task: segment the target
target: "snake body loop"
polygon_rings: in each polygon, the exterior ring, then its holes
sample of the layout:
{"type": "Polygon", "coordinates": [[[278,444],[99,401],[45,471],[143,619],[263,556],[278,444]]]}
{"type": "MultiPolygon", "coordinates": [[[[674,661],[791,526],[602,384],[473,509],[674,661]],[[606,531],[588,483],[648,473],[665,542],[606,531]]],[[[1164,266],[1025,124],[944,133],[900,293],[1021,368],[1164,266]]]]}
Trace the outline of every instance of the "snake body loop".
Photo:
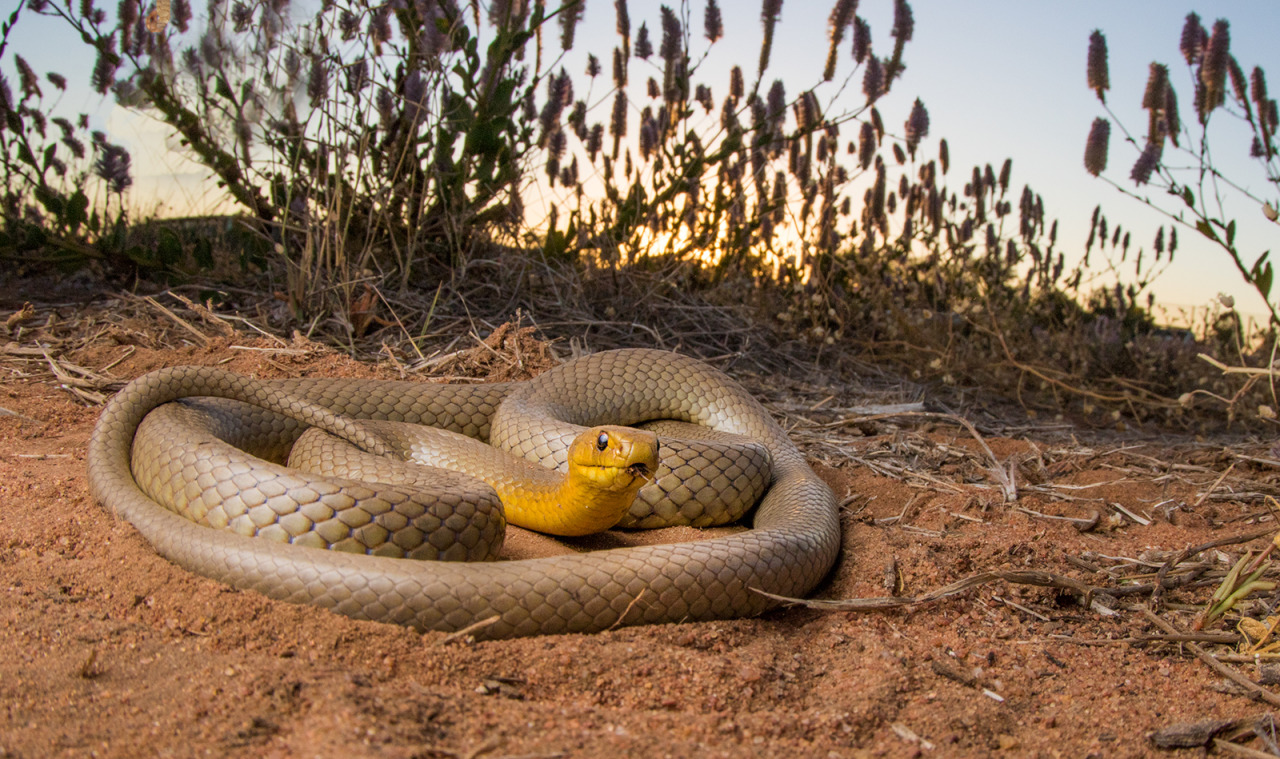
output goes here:
{"type": "MultiPolygon", "coordinates": [[[[765,447],[773,465],[773,481],[757,508],[752,530],[711,540],[505,562],[468,563],[408,560],[319,550],[242,536],[201,526],[158,505],[140,489],[129,460],[135,434],[146,413],[162,403],[190,395],[254,396],[264,384],[194,366],[159,371],[130,382],[104,409],[88,446],[89,489],[98,500],[133,524],[161,555],[194,572],[278,599],[321,606],[355,618],[394,622],[425,630],[453,631],[484,621],[476,636],[493,638],[552,633],[600,631],[617,625],[714,619],[758,614],[774,603],[754,590],[789,596],[806,595],[827,572],[839,551],[840,535],[835,498],[779,426],[750,394],[718,370],[687,357],[656,350],[623,350],[595,354],[565,364],[523,384],[445,385],[381,381],[309,379],[268,382],[270,388],[344,416],[426,423],[492,442],[530,459],[557,452],[581,425],[632,424],[652,419],[674,419],[752,438],[765,447]]],[[[265,447],[290,443],[304,425],[245,413],[237,433],[247,441],[265,447]]],[[[200,476],[192,464],[175,472],[176,487],[195,492],[200,476]]],[[[132,467],[145,470],[147,452],[132,467]]]]}

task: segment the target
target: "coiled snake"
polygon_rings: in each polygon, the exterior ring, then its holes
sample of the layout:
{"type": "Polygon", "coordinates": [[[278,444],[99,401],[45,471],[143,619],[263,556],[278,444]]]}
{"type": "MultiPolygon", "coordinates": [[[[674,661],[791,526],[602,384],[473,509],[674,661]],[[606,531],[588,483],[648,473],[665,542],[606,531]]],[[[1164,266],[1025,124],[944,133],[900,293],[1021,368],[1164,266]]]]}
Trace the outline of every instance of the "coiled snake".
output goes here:
{"type": "MultiPolygon", "coordinates": [[[[302,379],[261,382],[206,368],[184,367],[153,372],[129,383],[104,409],[88,446],[88,476],[93,497],[134,525],[161,555],[191,571],[278,599],[321,606],[355,618],[395,622],[426,630],[453,631],[484,622],[475,635],[492,638],[551,633],[600,631],[617,625],[714,619],[758,614],[775,603],[754,590],[788,596],[806,595],[827,572],[839,551],[840,535],[835,499],[782,429],[747,391],[721,372],[697,360],[664,351],[637,349],[603,352],[574,360],[523,383],[456,385],[341,379],[302,379]],[[235,534],[237,516],[221,514],[227,530],[204,527],[163,507],[138,487],[141,479],[159,480],[151,489],[175,491],[215,509],[238,503],[242,517],[292,501],[322,503],[326,488],[285,469],[275,490],[251,483],[254,466],[270,466],[242,452],[211,453],[164,440],[165,456],[133,442],[146,414],[163,403],[190,396],[265,397],[273,393],[308,403],[302,424],[247,406],[234,405],[218,410],[227,439],[252,450],[286,446],[324,409],[354,418],[402,420],[441,427],[534,457],[543,454],[562,465],[568,443],[584,425],[630,425],[655,419],[687,422],[759,441],[772,459],[772,483],[755,511],[753,529],[726,537],[668,545],[641,546],[546,558],[491,562],[417,561],[292,545],[235,534]]],[[[454,525],[455,538],[490,528],[454,525]]],[[[663,442],[662,467],[668,467],[669,446],[663,442]]],[[[671,468],[691,472],[687,458],[671,468]]],[[[451,517],[422,515],[448,525],[451,517]]]]}

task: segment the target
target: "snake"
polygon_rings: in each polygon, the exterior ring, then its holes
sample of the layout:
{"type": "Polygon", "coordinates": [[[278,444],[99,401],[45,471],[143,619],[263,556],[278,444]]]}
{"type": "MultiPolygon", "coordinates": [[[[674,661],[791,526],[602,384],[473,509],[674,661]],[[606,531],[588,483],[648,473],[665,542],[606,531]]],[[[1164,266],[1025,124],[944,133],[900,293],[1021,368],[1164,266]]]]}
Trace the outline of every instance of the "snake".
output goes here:
{"type": "MultiPolygon", "coordinates": [[[[210,367],[172,367],[141,375],[118,392],[101,412],[87,448],[87,473],[92,496],[132,525],[162,557],[195,573],[275,599],[323,607],[352,618],[397,623],[422,631],[467,632],[480,639],[601,631],[624,625],[671,623],[755,616],[778,604],[776,597],[801,597],[811,592],[834,565],[842,538],[836,499],[785,431],[747,390],[720,370],[693,358],[656,349],[624,349],[584,355],[523,382],[464,384],[330,378],[255,380],[210,367]],[[771,462],[769,483],[751,515],[751,529],[722,537],[671,544],[637,546],[514,561],[473,561],[494,556],[479,548],[484,533],[500,529],[501,518],[486,517],[483,505],[457,498],[473,520],[438,513],[395,490],[375,493],[389,516],[438,523],[451,541],[434,561],[295,545],[279,533],[272,539],[249,539],[232,529],[211,529],[159,504],[144,488],[183,492],[216,510],[231,501],[260,510],[289,506],[302,510],[323,502],[327,487],[285,467],[273,491],[254,486],[251,474],[267,464],[239,447],[212,454],[171,438],[140,446],[138,434],[154,409],[177,406],[170,401],[204,402],[203,395],[241,400],[214,410],[228,441],[259,453],[290,445],[306,426],[342,426],[345,419],[405,421],[439,427],[559,468],[566,464],[571,443],[588,427],[667,420],[757,442],[771,462]],[[260,407],[293,403],[296,420],[260,407]]],[[[677,481],[668,494],[699,523],[701,504],[688,485],[706,484],[732,468],[702,450],[683,449],[662,440],[660,472],[677,481]]]]}

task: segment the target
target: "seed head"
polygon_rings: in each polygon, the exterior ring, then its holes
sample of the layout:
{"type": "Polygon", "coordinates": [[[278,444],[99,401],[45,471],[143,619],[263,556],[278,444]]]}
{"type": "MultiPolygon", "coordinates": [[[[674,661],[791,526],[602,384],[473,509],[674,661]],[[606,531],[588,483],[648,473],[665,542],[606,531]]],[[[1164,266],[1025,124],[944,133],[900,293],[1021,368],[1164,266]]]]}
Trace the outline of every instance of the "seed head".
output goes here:
{"type": "Polygon", "coordinates": [[[949,151],[948,144],[945,138],[940,140],[939,149],[939,160],[941,167],[942,174],[947,174],[949,167],[949,151]]]}
{"type": "Polygon", "coordinates": [[[1163,115],[1167,134],[1176,148],[1178,145],[1178,136],[1180,132],[1180,119],[1178,112],[1176,93],[1171,85],[1166,87],[1165,94],[1165,104],[1163,110],[1163,115]]]}
{"type": "Polygon", "coordinates": [[[1109,87],[1108,55],[1105,37],[1100,30],[1094,30],[1090,37],[1087,61],[1087,77],[1088,87],[1096,92],[1100,100],[1105,103],[1105,92],[1109,87]]]}
{"type": "MultiPolygon", "coordinates": [[[[107,37],[103,46],[99,51],[91,78],[91,82],[95,90],[100,94],[105,94],[115,84],[115,75],[120,63],[118,58],[113,62],[115,44],[114,37],[107,37]]],[[[27,91],[26,70],[22,73],[24,96],[27,91]]],[[[23,60],[15,54],[17,61],[23,60]]],[[[39,89],[35,86],[35,92],[39,94],[39,89]]],[[[126,163],[128,156],[126,152],[126,163]]]]}
{"type": "Polygon", "coordinates": [[[1158,165],[1162,154],[1162,141],[1158,142],[1148,142],[1135,164],[1131,172],[1131,177],[1138,186],[1148,183],[1151,175],[1158,165]]]}
{"type": "Polygon", "coordinates": [[[674,11],[664,4],[661,8],[662,41],[659,49],[659,53],[668,69],[671,68],[677,56],[681,53],[682,41],[682,26],[674,11]]]}
{"type": "Polygon", "coordinates": [[[1165,92],[1168,86],[1168,69],[1165,65],[1153,62],[1150,66],[1149,76],[1142,102],[1143,109],[1155,110],[1162,109],[1165,104],[1165,92]]]}
{"type": "Polygon", "coordinates": [[[865,70],[862,90],[867,99],[868,104],[875,102],[882,93],[884,86],[884,73],[882,65],[878,57],[870,56],[865,70]]]}
{"type": "Polygon", "coordinates": [[[587,150],[592,160],[594,160],[602,146],[604,128],[602,124],[596,123],[591,126],[586,143],[587,150]]]}
{"type": "Polygon", "coordinates": [[[781,134],[783,130],[783,121],[785,117],[786,100],[785,87],[781,79],[777,79],[772,84],[767,97],[767,122],[770,130],[776,134],[781,134]]]}
{"type": "Polygon", "coordinates": [[[704,16],[704,22],[705,36],[713,45],[718,39],[722,38],[724,33],[721,12],[716,0],[708,0],[704,16]]]}
{"type": "Polygon", "coordinates": [[[1251,97],[1260,114],[1266,111],[1267,95],[1267,90],[1264,71],[1259,67],[1255,67],[1251,73],[1251,97]]]}
{"type": "Polygon", "coordinates": [[[891,34],[901,42],[905,43],[911,39],[913,34],[914,22],[912,10],[907,0],[895,0],[894,13],[894,21],[891,34]]]}
{"type": "Polygon", "coordinates": [[[610,134],[616,140],[626,135],[626,122],[627,100],[625,95],[620,89],[615,96],[612,110],[610,126],[610,134]]]}
{"type": "Polygon", "coordinates": [[[1095,118],[1091,127],[1086,146],[1084,161],[1086,171],[1095,176],[1099,176],[1106,168],[1109,144],[1110,125],[1108,120],[1101,118],[1095,118]]]}
{"type": "Polygon", "coordinates": [[[191,5],[187,0],[173,0],[171,4],[171,15],[172,21],[180,31],[185,33],[189,28],[189,23],[193,16],[191,5]]]}
{"type": "Polygon", "coordinates": [[[616,31],[619,36],[623,38],[624,42],[629,42],[630,36],[630,27],[629,14],[626,0],[614,0],[616,20],[616,31]]]}
{"type": "Polygon", "coordinates": [[[585,10],[585,0],[567,0],[561,9],[559,16],[561,31],[561,43],[562,49],[567,51],[573,48],[577,25],[581,20],[585,10]]]}
{"type": "Polygon", "coordinates": [[[626,86],[627,82],[626,56],[623,49],[615,47],[613,53],[613,81],[616,88],[620,89],[626,86]]]}
{"type": "Polygon", "coordinates": [[[876,134],[874,128],[870,122],[863,122],[860,129],[859,144],[859,165],[863,170],[867,170],[871,165],[876,152],[877,143],[876,134]]]}
{"type": "Polygon", "coordinates": [[[317,53],[311,55],[307,89],[310,102],[312,108],[318,108],[323,101],[328,91],[329,82],[328,77],[328,69],[322,56],[317,53]]]}
{"type": "Polygon", "coordinates": [[[635,45],[635,56],[641,59],[646,60],[653,55],[653,47],[649,37],[649,33],[646,25],[643,21],[637,35],[635,45]]]}
{"type": "Polygon", "coordinates": [[[361,57],[345,68],[345,76],[346,88],[348,93],[354,95],[360,92],[369,82],[369,74],[368,65],[366,59],[361,57]]]}
{"type": "Polygon", "coordinates": [[[710,88],[704,84],[699,83],[695,90],[695,100],[703,106],[705,112],[710,113],[715,107],[714,99],[710,88]]]}
{"type": "Polygon", "coordinates": [[[743,97],[744,89],[744,80],[742,71],[740,67],[736,65],[731,69],[730,82],[730,96],[735,102],[739,100],[743,97]]]}
{"type": "Polygon", "coordinates": [[[761,14],[764,33],[762,41],[758,69],[759,75],[763,75],[769,64],[774,33],[782,5],[782,0],[764,0],[761,14]]]}
{"type": "Polygon", "coordinates": [[[1228,22],[1222,18],[1215,22],[1204,56],[1199,73],[1200,82],[1205,86],[1205,92],[1200,111],[1201,121],[1205,120],[1213,109],[1223,104],[1225,93],[1225,85],[1230,55],[1229,51],[1230,39],[1228,22]]]}
{"type": "Polygon", "coordinates": [[[372,12],[368,27],[368,35],[375,44],[376,47],[389,41],[391,35],[390,20],[391,8],[389,3],[380,6],[372,12]]]}
{"type": "Polygon", "coordinates": [[[857,0],[837,0],[829,18],[829,48],[823,75],[824,81],[829,81],[834,78],[838,48],[856,10],[857,0]]]}
{"type": "Polygon", "coordinates": [[[854,30],[852,48],[852,54],[856,63],[860,64],[866,60],[871,46],[871,33],[869,25],[860,17],[855,17],[854,22],[854,30]]]}
{"type": "Polygon", "coordinates": [[[907,148],[913,157],[916,149],[922,139],[929,133],[929,116],[921,100],[917,98],[913,105],[905,125],[905,135],[907,148]]]}
{"type": "Polygon", "coordinates": [[[107,183],[110,191],[119,195],[133,183],[130,174],[131,157],[127,150],[120,146],[111,144],[104,141],[99,146],[101,152],[95,166],[95,173],[107,183]]]}
{"type": "Polygon", "coordinates": [[[1250,109],[1248,93],[1248,84],[1242,69],[1234,57],[1230,55],[1228,63],[1228,72],[1234,95],[1238,101],[1245,109],[1248,115],[1250,109]]]}
{"type": "Polygon", "coordinates": [[[1180,40],[1180,49],[1187,64],[1192,65],[1197,64],[1204,52],[1208,39],[1207,33],[1201,24],[1199,15],[1191,11],[1186,17],[1180,40]]]}

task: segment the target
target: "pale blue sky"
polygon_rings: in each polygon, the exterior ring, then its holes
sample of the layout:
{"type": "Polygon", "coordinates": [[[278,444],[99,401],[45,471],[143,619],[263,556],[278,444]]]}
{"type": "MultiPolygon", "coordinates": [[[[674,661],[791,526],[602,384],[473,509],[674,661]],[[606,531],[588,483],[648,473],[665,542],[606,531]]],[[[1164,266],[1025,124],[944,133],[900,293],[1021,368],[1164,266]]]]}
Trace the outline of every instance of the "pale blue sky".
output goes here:
{"type": "MultiPolygon", "coordinates": [[[[1148,248],[1162,218],[1088,175],[1082,165],[1084,142],[1094,116],[1106,115],[1085,85],[1085,55],[1090,31],[1101,28],[1109,43],[1111,84],[1107,102],[1133,133],[1145,134],[1146,117],[1139,105],[1151,60],[1168,63],[1184,121],[1192,121],[1190,79],[1176,45],[1186,12],[1197,10],[1207,28],[1220,16],[1231,21],[1231,50],[1247,73],[1259,64],[1270,73],[1272,95],[1280,94],[1280,6],[1272,0],[1217,0],[1190,5],[1157,0],[1049,2],[914,0],[915,32],[906,52],[907,72],[880,106],[890,131],[899,133],[912,99],[921,97],[930,112],[931,132],[924,149],[931,158],[939,136],[948,139],[952,163],[949,186],[959,189],[974,164],[999,166],[1007,156],[1014,160],[1014,193],[1027,183],[1043,196],[1047,215],[1060,219],[1060,246],[1070,258],[1081,253],[1091,211],[1100,200],[1109,219],[1133,231],[1134,244],[1148,248]]],[[[217,194],[199,185],[199,172],[164,150],[165,129],[124,113],[89,90],[86,83],[92,57],[62,22],[25,12],[9,47],[25,56],[37,71],[58,70],[73,82],[62,104],[72,112],[86,110],[134,153],[137,185],[195,205],[212,204],[217,194]]],[[[1237,276],[1225,254],[1184,228],[1175,265],[1156,283],[1157,298],[1166,303],[1203,307],[1220,291],[1235,295],[1243,308],[1256,313],[1262,305],[1237,276]]],[[[782,77],[791,96],[818,81],[824,60],[830,0],[786,0],[766,81],[782,77]]],[[[758,55],[760,2],[723,0],[726,35],[712,49],[703,77],[720,99],[726,90],[728,67],[738,62],[751,79],[758,55]]],[[[1220,169],[1262,197],[1276,202],[1277,192],[1247,155],[1248,139],[1226,114],[1216,113],[1223,137],[1216,143],[1220,169]]],[[[589,51],[606,63],[615,42],[613,1],[588,0],[586,17],[566,66],[576,74],[589,51]]],[[[1240,221],[1238,241],[1250,259],[1276,243],[1280,230],[1247,203],[1234,203],[1226,209],[1240,221]]],[[[892,1],[862,0],[858,12],[871,23],[876,52],[886,56],[891,47],[892,1]]],[[[1125,185],[1136,152],[1124,144],[1114,123],[1108,175],[1125,185]]],[[[653,33],[659,31],[659,2],[630,0],[633,32],[645,20],[653,33]]],[[[693,0],[691,8],[695,55],[702,50],[702,0],[693,0]]],[[[848,96],[851,106],[861,101],[859,76],[848,96]]],[[[846,40],[840,72],[850,71],[846,40]]],[[[7,59],[4,69],[15,82],[7,59]]]]}

